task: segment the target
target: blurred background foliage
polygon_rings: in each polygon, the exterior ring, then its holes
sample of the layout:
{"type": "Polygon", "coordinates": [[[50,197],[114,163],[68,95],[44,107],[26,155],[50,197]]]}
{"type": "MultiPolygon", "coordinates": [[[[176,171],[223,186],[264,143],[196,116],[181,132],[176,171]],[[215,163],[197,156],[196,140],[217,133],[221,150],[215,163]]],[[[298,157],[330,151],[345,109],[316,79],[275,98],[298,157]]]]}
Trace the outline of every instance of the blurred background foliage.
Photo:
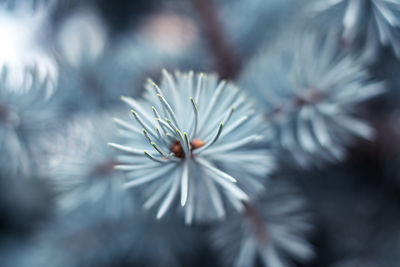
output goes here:
{"type": "MultiPolygon", "coordinates": [[[[0,60],[2,79],[0,93],[0,266],[232,266],[232,261],[221,260],[221,256],[235,257],[231,250],[223,252],[212,241],[214,234],[222,229],[236,229],[234,216],[223,222],[185,226],[182,219],[171,212],[159,222],[151,212],[145,212],[137,194],[120,190],[122,175],[111,168],[117,154],[105,145],[119,136],[111,117],[128,117],[128,110],[120,100],[121,96],[140,97],[148,77],[159,83],[162,68],[169,70],[216,72],[220,77],[238,83],[246,93],[257,99],[263,89],[280,88],[296,70],[317,82],[324,74],[312,73],[311,68],[326,64],[328,69],[337,62],[336,55],[340,54],[367,74],[361,82],[347,88],[343,76],[332,87],[320,89],[350,91],[359,85],[361,94],[347,96],[350,102],[362,97],[368,83],[384,82],[385,89],[374,98],[351,108],[373,129],[374,138],[346,140],[346,154],[337,161],[324,160],[325,150],[309,154],[299,151],[298,144],[280,151],[278,135],[271,141],[278,154],[279,166],[268,184],[272,188],[279,187],[282,181],[297,189],[293,200],[267,195],[267,204],[260,203],[272,225],[311,224],[313,229],[303,236],[311,243],[312,250],[283,249],[280,265],[259,257],[253,266],[326,266],[339,267],[374,266],[393,267],[400,266],[400,147],[400,62],[395,53],[400,32],[399,1],[384,0],[394,15],[383,12],[379,16],[389,16],[389,34],[393,35],[392,42],[379,42],[378,32],[372,37],[362,30],[350,41],[342,37],[344,12],[339,5],[319,11],[324,1],[297,0],[97,0],[19,1],[1,0],[0,22],[0,60]],[[324,54],[304,54],[292,69],[285,62],[292,52],[294,58],[305,51],[298,46],[298,38],[305,37],[310,30],[317,42],[330,42],[336,47],[334,60],[327,62],[324,54]],[[300,203],[304,200],[308,216],[298,218],[270,215],[291,202],[300,203]],[[290,157],[297,153],[311,164],[298,164],[290,157]]],[[[374,20],[372,8],[380,0],[368,0],[368,6],[349,7],[356,0],[341,1],[361,22],[374,20]]],[[[288,103],[298,99],[298,90],[284,95],[288,103]]],[[[278,250],[297,236],[293,234],[273,248],[278,250]]],[[[228,234],[227,242],[234,243],[238,236],[228,234]]],[[[381,27],[379,23],[369,28],[370,34],[381,27]]],[[[341,106],[336,100],[327,99],[328,104],[341,106]]],[[[347,72],[346,68],[339,64],[337,72],[347,72]]],[[[338,74],[333,71],[327,74],[331,78],[338,74]]],[[[292,111],[297,117],[300,109],[292,111]]],[[[267,105],[259,104],[261,111],[267,105]]]]}

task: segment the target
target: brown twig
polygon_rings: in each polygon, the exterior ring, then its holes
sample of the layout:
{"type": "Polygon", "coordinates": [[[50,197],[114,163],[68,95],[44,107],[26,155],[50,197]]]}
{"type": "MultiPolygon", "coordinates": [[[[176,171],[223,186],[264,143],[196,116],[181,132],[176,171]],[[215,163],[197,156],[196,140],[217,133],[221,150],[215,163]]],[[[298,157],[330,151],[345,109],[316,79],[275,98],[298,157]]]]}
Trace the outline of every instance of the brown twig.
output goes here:
{"type": "Polygon", "coordinates": [[[209,46],[209,48],[214,57],[216,70],[222,79],[232,79],[236,77],[241,68],[241,63],[238,57],[238,55],[233,46],[228,40],[225,34],[225,32],[217,14],[213,0],[193,0],[193,5],[199,16],[204,34],[209,46]]]}
{"type": "Polygon", "coordinates": [[[243,202],[244,208],[245,206],[244,214],[245,218],[249,221],[249,224],[256,240],[261,244],[265,244],[268,240],[268,235],[266,226],[263,218],[262,215],[255,205],[251,203],[247,202],[243,202]]]}

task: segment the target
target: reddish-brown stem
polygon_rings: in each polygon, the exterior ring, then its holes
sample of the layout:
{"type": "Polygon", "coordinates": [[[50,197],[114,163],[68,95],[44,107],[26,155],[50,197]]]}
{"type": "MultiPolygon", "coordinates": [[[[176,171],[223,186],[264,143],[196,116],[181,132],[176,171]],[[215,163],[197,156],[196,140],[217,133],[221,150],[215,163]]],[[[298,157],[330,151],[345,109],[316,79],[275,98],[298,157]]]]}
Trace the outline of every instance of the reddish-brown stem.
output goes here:
{"type": "Polygon", "coordinates": [[[4,106],[0,104],[0,120],[3,120],[7,118],[8,112],[7,108],[4,106]]]}
{"type": "Polygon", "coordinates": [[[261,244],[265,244],[268,240],[268,235],[266,225],[262,215],[255,205],[251,203],[247,202],[243,202],[243,204],[245,208],[244,215],[245,217],[248,221],[252,231],[257,241],[261,244]]]}
{"type": "Polygon", "coordinates": [[[115,171],[114,166],[119,163],[116,160],[112,159],[108,160],[103,162],[104,163],[99,164],[93,169],[92,174],[95,176],[99,176],[103,177],[113,173],[115,171]]]}
{"type": "Polygon", "coordinates": [[[214,57],[216,70],[222,79],[232,79],[236,77],[239,72],[241,67],[240,60],[238,60],[238,56],[233,46],[228,40],[222,25],[219,19],[213,0],[193,0],[194,9],[197,11],[201,22],[201,27],[203,30],[205,38],[214,57]]]}

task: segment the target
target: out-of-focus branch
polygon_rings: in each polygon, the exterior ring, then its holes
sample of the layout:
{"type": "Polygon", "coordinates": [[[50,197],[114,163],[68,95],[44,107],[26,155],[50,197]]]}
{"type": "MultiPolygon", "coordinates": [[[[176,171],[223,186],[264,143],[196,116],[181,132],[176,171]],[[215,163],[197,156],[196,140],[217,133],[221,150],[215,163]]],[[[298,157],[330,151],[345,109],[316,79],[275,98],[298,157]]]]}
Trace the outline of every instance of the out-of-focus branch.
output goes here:
{"type": "Polygon", "coordinates": [[[248,220],[251,227],[254,235],[257,240],[261,243],[264,244],[268,242],[268,237],[267,228],[261,213],[260,212],[254,204],[247,202],[243,202],[243,204],[245,208],[244,213],[244,217],[248,220]]]}
{"type": "Polygon", "coordinates": [[[193,5],[195,10],[198,14],[201,21],[201,27],[210,49],[214,57],[216,70],[222,79],[234,79],[239,72],[241,67],[241,63],[235,50],[232,44],[229,42],[217,13],[213,0],[193,0],[193,5]]]}

